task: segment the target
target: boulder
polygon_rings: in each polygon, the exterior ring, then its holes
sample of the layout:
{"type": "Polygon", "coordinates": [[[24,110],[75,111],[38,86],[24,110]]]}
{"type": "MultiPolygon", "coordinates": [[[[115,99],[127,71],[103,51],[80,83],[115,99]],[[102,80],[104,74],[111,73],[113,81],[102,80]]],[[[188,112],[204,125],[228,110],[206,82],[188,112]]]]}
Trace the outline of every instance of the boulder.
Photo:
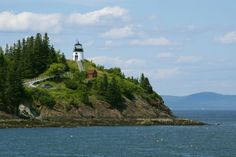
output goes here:
{"type": "Polygon", "coordinates": [[[35,119],[35,115],[31,112],[30,108],[22,104],[20,104],[18,108],[19,112],[19,116],[26,119],[35,119]]]}

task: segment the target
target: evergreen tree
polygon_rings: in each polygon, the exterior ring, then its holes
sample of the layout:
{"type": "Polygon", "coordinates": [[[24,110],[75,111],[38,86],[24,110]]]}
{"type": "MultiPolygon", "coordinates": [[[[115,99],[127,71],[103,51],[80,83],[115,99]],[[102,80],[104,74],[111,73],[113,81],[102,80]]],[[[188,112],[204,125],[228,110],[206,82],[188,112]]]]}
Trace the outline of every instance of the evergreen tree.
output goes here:
{"type": "Polygon", "coordinates": [[[3,54],[4,52],[1,46],[0,48],[0,54],[3,54]]]}
{"type": "Polygon", "coordinates": [[[24,55],[22,59],[24,63],[24,67],[22,73],[23,73],[23,77],[26,78],[31,78],[37,75],[34,74],[36,73],[34,67],[33,69],[34,65],[34,58],[35,60],[34,53],[34,38],[33,36],[26,39],[26,45],[23,44],[24,51],[24,55]]]}
{"type": "Polygon", "coordinates": [[[142,86],[144,82],[145,78],[144,74],[142,73],[139,81],[141,85],[142,86]]]}
{"type": "Polygon", "coordinates": [[[52,63],[50,56],[49,58],[50,54],[50,45],[49,41],[50,43],[48,35],[46,32],[43,37],[43,41],[42,50],[46,58],[47,57],[46,59],[45,57],[45,61],[47,65],[51,63],[52,63]]]}
{"type": "MultiPolygon", "coordinates": [[[[18,40],[15,50],[15,54],[16,52],[15,57],[17,58],[14,58],[14,62],[17,62],[17,65],[20,72],[21,72],[24,65],[24,63],[21,59],[23,58],[22,49],[22,44],[20,40],[18,40]]],[[[20,76],[22,76],[21,74],[20,76]]]]}
{"type": "Polygon", "coordinates": [[[47,61],[46,61],[47,59],[44,54],[43,50],[43,46],[42,37],[40,33],[37,33],[34,43],[34,68],[36,71],[36,75],[37,75],[43,72],[46,68],[47,61]]]}
{"type": "Polygon", "coordinates": [[[16,57],[17,58],[19,57],[16,55],[20,55],[20,61],[21,61],[19,65],[21,67],[22,75],[23,78],[32,78],[37,76],[46,70],[53,63],[57,63],[57,55],[55,49],[50,45],[50,41],[48,36],[46,32],[43,37],[39,32],[35,37],[31,36],[26,39],[22,39],[22,41],[19,40],[17,43],[12,46],[9,47],[7,44],[6,48],[6,52],[7,56],[11,62],[14,62],[16,57]]]}
{"type": "Polygon", "coordinates": [[[5,93],[6,91],[6,78],[7,70],[7,66],[3,53],[3,51],[1,51],[0,54],[0,110],[3,110],[4,111],[6,107],[5,103],[6,101],[5,93]]]}
{"type": "Polygon", "coordinates": [[[50,46],[50,52],[49,56],[51,59],[50,58],[51,62],[52,63],[57,63],[58,62],[57,55],[57,54],[53,46],[50,46]]]}
{"type": "Polygon", "coordinates": [[[117,86],[117,82],[114,77],[113,77],[110,83],[109,84],[106,92],[106,96],[105,97],[108,102],[114,107],[120,109],[123,107],[120,105],[122,101],[122,98],[120,90],[118,84],[117,86]]]}
{"type": "Polygon", "coordinates": [[[148,78],[146,77],[144,81],[144,86],[148,93],[153,93],[153,90],[148,78]]]}
{"type": "Polygon", "coordinates": [[[64,64],[65,66],[65,70],[68,71],[69,69],[69,67],[66,60],[64,53],[63,52],[60,58],[60,63],[64,64]]]}
{"type": "Polygon", "coordinates": [[[18,107],[20,103],[24,97],[24,88],[22,83],[21,76],[18,59],[16,59],[16,62],[13,62],[8,71],[7,80],[7,84],[6,95],[7,99],[6,101],[8,106],[7,107],[6,112],[14,114],[17,114],[18,110],[18,107]]]}
{"type": "Polygon", "coordinates": [[[139,81],[142,88],[144,89],[149,93],[153,93],[153,90],[148,78],[144,76],[144,75],[142,72],[140,79],[140,81],[139,81]]]}
{"type": "Polygon", "coordinates": [[[108,78],[106,74],[104,74],[103,77],[98,77],[95,82],[93,86],[93,88],[98,92],[96,93],[102,96],[105,96],[106,94],[106,93],[108,86],[108,78]]]}
{"type": "Polygon", "coordinates": [[[6,44],[5,52],[8,53],[9,53],[9,46],[10,45],[6,44]]]}
{"type": "Polygon", "coordinates": [[[99,93],[104,96],[105,96],[108,86],[108,78],[106,74],[104,74],[101,81],[99,81],[98,88],[99,93]]]}

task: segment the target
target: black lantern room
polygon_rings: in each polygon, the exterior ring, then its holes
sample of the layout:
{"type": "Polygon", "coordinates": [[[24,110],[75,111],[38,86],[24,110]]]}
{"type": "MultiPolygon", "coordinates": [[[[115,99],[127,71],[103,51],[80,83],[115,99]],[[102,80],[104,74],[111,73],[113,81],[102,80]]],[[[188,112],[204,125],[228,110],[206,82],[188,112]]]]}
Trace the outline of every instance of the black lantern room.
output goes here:
{"type": "Polygon", "coordinates": [[[79,41],[75,44],[74,51],[75,52],[83,52],[82,44],[79,43],[79,41]]]}

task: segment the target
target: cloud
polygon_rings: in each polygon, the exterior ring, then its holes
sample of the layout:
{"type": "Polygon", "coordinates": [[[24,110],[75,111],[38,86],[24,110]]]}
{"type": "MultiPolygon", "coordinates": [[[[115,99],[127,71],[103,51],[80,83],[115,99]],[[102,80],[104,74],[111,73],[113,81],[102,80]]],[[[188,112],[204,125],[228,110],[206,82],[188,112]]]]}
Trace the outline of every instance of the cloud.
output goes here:
{"type": "Polygon", "coordinates": [[[106,7],[102,9],[91,12],[85,13],[84,14],[80,13],[76,13],[70,14],[68,18],[68,22],[71,24],[74,24],[88,26],[92,26],[106,23],[114,21],[114,19],[118,19],[125,20],[127,19],[128,12],[126,9],[116,6],[114,7],[106,7]]]}
{"type": "Polygon", "coordinates": [[[150,38],[142,40],[132,40],[130,43],[133,45],[148,46],[169,46],[174,44],[169,40],[167,38],[161,37],[159,38],[150,38]]]}
{"type": "Polygon", "coordinates": [[[134,30],[132,29],[134,29],[133,25],[128,25],[130,26],[126,26],[121,28],[115,28],[108,31],[100,35],[105,38],[118,39],[129,37],[135,34],[136,34],[134,30]]]}
{"type": "Polygon", "coordinates": [[[227,44],[231,44],[236,43],[236,31],[231,31],[233,32],[229,32],[222,36],[216,39],[216,41],[220,42],[218,43],[227,44]]]}
{"type": "Polygon", "coordinates": [[[121,59],[120,57],[116,57],[100,56],[96,56],[98,57],[89,58],[89,60],[91,60],[96,63],[99,64],[104,64],[109,66],[113,66],[126,67],[132,66],[132,67],[145,65],[145,61],[144,60],[136,59],[121,59]]]}
{"type": "Polygon", "coordinates": [[[181,72],[179,68],[177,67],[173,68],[159,69],[158,70],[150,72],[149,73],[148,75],[151,77],[153,77],[157,79],[165,79],[170,78],[176,75],[179,75],[181,72]]]}
{"type": "Polygon", "coordinates": [[[0,12],[0,31],[33,31],[46,32],[44,31],[58,32],[61,28],[61,22],[60,24],[61,19],[61,15],[59,14],[40,14],[29,12],[23,12],[16,14],[12,12],[6,11],[2,12],[0,12]]]}
{"type": "MultiPolygon", "coordinates": [[[[63,23],[64,24],[71,24],[87,26],[91,26],[105,24],[109,24],[114,22],[114,20],[119,20],[124,21],[128,19],[128,12],[126,9],[116,6],[114,7],[106,7],[102,9],[82,14],[83,13],[72,13],[68,15],[64,15],[57,13],[45,14],[29,12],[24,12],[16,13],[8,11],[6,11],[0,12],[0,31],[10,32],[15,31],[25,31],[46,32],[50,32],[55,33],[59,32],[62,28],[63,23]]],[[[123,36],[126,34],[130,34],[130,32],[131,26],[124,28],[123,27],[123,36]]],[[[110,32],[110,36],[115,33],[115,30],[114,30],[110,32]]],[[[105,36],[109,36],[109,32],[108,31],[105,35],[105,36]]],[[[122,29],[120,30],[117,31],[122,31],[122,29]]],[[[116,36],[118,36],[117,33],[116,36]]],[[[120,37],[122,36],[121,34],[120,37]]]]}
{"type": "Polygon", "coordinates": [[[167,52],[163,53],[158,53],[156,57],[159,59],[164,59],[172,57],[172,54],[167,52]]]}
{"type": "Polygon", "coordinates": [[[194,63],[199,61],[200,59],[200,57],[194,56],[179,56],[177,60],[178,63],[194,63]]]}
{"type": "Polygon", "coordinates": [[[121,43],[116,41],[110,40],[106,40],[105,43],[105,49],[108,48],[116,47],[121,46],[121,43]]]}

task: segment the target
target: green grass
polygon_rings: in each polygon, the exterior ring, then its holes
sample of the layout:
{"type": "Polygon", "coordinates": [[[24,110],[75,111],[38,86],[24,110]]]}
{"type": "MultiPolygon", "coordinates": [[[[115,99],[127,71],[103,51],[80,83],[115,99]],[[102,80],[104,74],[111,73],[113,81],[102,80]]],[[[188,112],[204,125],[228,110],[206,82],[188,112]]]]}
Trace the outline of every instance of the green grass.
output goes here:
{"type": "MultiPolygon", "coordinates": [[[[93,89],[88,89],[87,90],[88,86],[87,82],[90,81],[93,83],[96,79],[97,78],[88,79],[87,77],[84,81],[80,82],[80,80],[76,80],[75,77],[76,78],[74,74],[79,72],[76,62],[71,60],[67,60],[67,63],[69,67],[69,71],[68,72],[70,77],[65,78],[61,78],[61,80],[59,81],[52,80],[48,81],[42,82],[38,84],[37,88],[43,91],[46,91],[56,102],[57,106],[74,106],[78,107],[81,106],[86,105],[85,101],[86,101],[84,94],[86,93],[93,102],[96,100],[104,100],[103,96],[99,95],[97,91],[93,89]],[[70,81],[78,85],[78,89],[73,90],[66,87],[65,82],[66,80],[70,81]],[[42,85],[44,84],[49,84],[53,86],[52,88],[43,88],[42,85]]],[[[123,74],[121,72],[120,73],[118,68],[112,69],[104,69],[103,67],[95,65],[95,64],[89,61],[86,60],[83,62],[85,66],[86,71],[87,70],[96,70],[98,73],[98,77],[102,77],[105,73],[108,77],[109,82],[114,76],[117,81],[117,83],[120,89],[122,96],[132,100],[134,95],[139,95],[143,97],[150,98],[152,98],[156,95],[151,95],[146,93],[146,92],[140,85],[136,83],[131,80],[125,78],[123,74]]],[[[44,76],[48,73],[46,72],[42,74],[39,76],[44,76]]],[[[88,102],[87,105],[89,104],[88,102]]]]}

